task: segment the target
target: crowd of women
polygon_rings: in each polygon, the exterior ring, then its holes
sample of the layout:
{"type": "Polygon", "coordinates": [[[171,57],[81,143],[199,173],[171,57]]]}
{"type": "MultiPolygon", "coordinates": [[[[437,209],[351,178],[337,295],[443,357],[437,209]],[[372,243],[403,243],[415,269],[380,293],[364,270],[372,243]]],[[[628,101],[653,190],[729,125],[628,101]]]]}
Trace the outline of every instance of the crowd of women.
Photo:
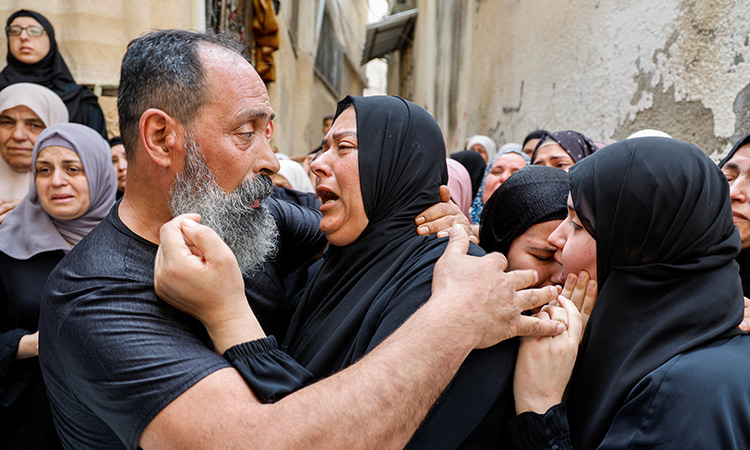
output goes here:
{"type": "MultiPolygon", "coordinates": [[[[749,139],[742,140],[718,168],[697,146],[653,132],[606,146],[575,131],[533,131],[522,143],[499,146],[488,136],[475,135],[447,159],[442,133],[434,119],[421,107],[397,97],[342,99],[325,144],[306,171],[294,161],[284,160],[274,180],[281,198],[321,209],[320,229],[329,242],[323,259],[282,280],[299,305],[289,312],[284,349],[317,379],[342,370],[378,345],[430,297],[432,269],[447,244],[435,224],[462,222],[476,236],[469,253],[500,252],[507,257],[508,270],[531,269],[538,273],[536,286],[559,285],[560,299],[530,314],[562,322],[567,330],[560,336],[513,340],[470,354],[455,379],[410,442],[413,448],[685,448],[750,448],[750,385],[743,378],[750,370],[750,337],[738,327],[745,316],[741,270],[750,271],[740,258],[746,238],[733,222],[731,182],[740,177],[734,156],[741,157],[749,139]]],[[[7,19],[8,65],[0,74],[0,317],[0,448],[58,448],[58,444],[37,360],[39,308],[42,288],[53,267],[103,219],[124,191],[128,169],[120,139],[107,140],[103,117],[92,92],[74,81],[57,48],[53,27],[41,14],[21,10],[7,19]]]]}

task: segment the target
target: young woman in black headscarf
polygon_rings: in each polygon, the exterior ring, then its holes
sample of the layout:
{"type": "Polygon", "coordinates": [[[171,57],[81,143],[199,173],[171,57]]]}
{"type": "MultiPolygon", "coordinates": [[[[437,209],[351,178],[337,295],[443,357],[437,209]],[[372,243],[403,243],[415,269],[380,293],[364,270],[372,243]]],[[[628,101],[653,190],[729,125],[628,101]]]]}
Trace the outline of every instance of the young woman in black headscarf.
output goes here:
{"type": "Polygon", "coordinates": [[[562,284],[560,277],[561,265],[553,259],[556,249],[547,242],[548,237],[567,215],[568,175],[562,170],[544,166],[527,166],[512,174],[492,195],[482,211],[479,233],[479,245],[487,252],[501,252],[508,258],[508,270],[527,269],[536,270],[539,276],[537,286],[543,286],[553,284],[562,284]]]}
{"type": "Polygon", "coordinates": [[[570,130],[550,133],[546,132],[541,136],[531,157],[532,165],[543,165],[560,168],[567,172],[572,165],[595,152],[598,148],[592,140],[580,133],[575,131],[570,130]]]}
{"type": "Polygon", "coordinates": [[[514,387],[518,416],[511,423],[518,448],[592,449],[597,448],[750,448],[750,385],[746,380],[750,369],[750,337],[736,328],[743,316],[743,295],[734,259],[740,249],[740,239],[733,223],[727,182],[715,164],[695,145],[667,138],[640,138],[613,144],[575,165],[570,172],[569,216],[550,237],[566,272],[585,268],[599,281],[600,294],[584,332],[576,308],[561,298],[562,307],[548,306],[539,315],[568,323],[561,339],[521,340],[514,387]],[[568,401],[560,403],[571,373],[568,401]],[[576,361],[580,333],[584,335],[576,361]]]}
{"type": "Polygon", "coordinates": [[[24,82],[39,84],[52,90],[62,98],[69,111],[69,121],[84,124],[96,130],[106,139],[107,135],[104,117],[96,97],[90,89],[75,82],[58,49],[54,29],[49,21],[42,15],[36,12],[27,10],[18,10],[7,19],[5,31],[8,42],[7,65],[0,73],[0,90],[12,84],[24,82]]]}
{"type": "MultiPolygon", "coordinates": [[[[310,166],[319,177],[318,194],[322,203],[321,229],[330,242],[322,267],[309,285],[293,318],[286,340],[287,352],[320,379],[349,366],[374,348],[396,329],[430,297],[433,267],[447,245],[447,240],[415,235],[414,216],[438,202],[438,187],[448,182],[443,135],[435,120],[421,107],[397,97],[350,97],[340,101],[335,121],[325,140],[324,151],[310,166]]],[[[516,342],[508,341],[491,348],[472,352],[454,379],[411,440],[409,448],[450,448],[463,447],[491,448],[507,440],[505,424],[512,415],[511,373],[515,357],[516,342]]],[[[473,244],[469,253],[476,255],[484,253],[473,244]]]]}

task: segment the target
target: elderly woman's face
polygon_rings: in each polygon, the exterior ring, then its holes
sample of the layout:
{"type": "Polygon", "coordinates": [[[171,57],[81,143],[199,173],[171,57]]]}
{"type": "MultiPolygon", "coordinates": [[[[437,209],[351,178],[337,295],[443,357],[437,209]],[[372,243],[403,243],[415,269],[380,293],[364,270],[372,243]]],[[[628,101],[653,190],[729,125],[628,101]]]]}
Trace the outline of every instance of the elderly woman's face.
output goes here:
{"type": "Polygon", "coordinates": [[[522,156],[516,153],[511,152],[500,155],[496,158],[486,177],[485,182],[482,201],[486,203],[499,186],[507,180],[512,174],[526,166],[526,162],[522,156]]]}
{"type": "Polygon", "coordinates": [[[535,287],[541,287],[554,284],[552,279],[560,274],[562,267],[554,258],[557,249],[548,242],[549,235],[564,221],[560,220],[552,220],[535,224],[528,228],[525,232],[518,236],[512,241],[506,256],[508,263],[508,270],[515,270],[532,269],[538,273],[538,281],[535,287]]]}
{"type": "Polygon", "coordinates": [[[564,285],[565,275],[569,273],[578,274],[583,270],[587,271],[591,279],[597,280],[596,241],[583,226],[575,211],[570,195],[568,201],[568,216],[552,233],[547,241],[556,248],[555,259],[562,264],[562,270],[557,276],[553,277],[552,283],[564,285]]]}
{"type": "Polygon", "coordinates": [[[475,152],[481,155],[485,161],[485,163],[488,163],[488,155],[486,149],[481,144],[475,143],[477,144],[472,145],[468,150],[475,152]]]}
{"type": "MultiPolygon", "coordinates": [[[[23,29],[19,35],[15,36],[8,36],[8,39],[10,51],[14,57],[23,63],[28,64],[34,64],[40,61],[49,53],[50,47],[50,41],[46,29],[41,35],[36,37],[30,36],[27,30],[23,29]]],[[[36,20],[31,17],[17,17],[11,22],[10,27],[19,27],[23,28],[30,27],[38,27],[42,28],[42,25],[36,20]]]]}
{"type": "Polygon", "coordinates": [[[88,209],[90,205],[90,198],[88,182],[79,155],[73,150],[59,146],[51,146],[43,149],[39,154],[35,163],[36,174],[35,183],[40,203],[46,212],[54,218],[61,220],[71,220],[82,216],[88,209]]]}
{"type": "Polygon", "coordinates": [[[32,150],[38,136],[45,128],[44,122],[29,108],[25,106],[18,106],[0,112],[0,156],[15,172],[27,172],[31,170],[32,150]]]}
{"type": "Polygon", "coordinates": [[[538,149],[532,164],[537,165],[541,165],[560,168],[567,172],[574,163],[573,159],[570,156],[562,147],[556,144],[550,144],[538,149]]]}
{"type": "Polygon", "coordinates": [[[319,227],[332,245],[343,246],[353,243],[364,230],[369,222],[365,212],[359,177],[357,128],[355,109],[351,107],[340,114],[325,137],[322,152],[310,166],[319,179],[316,192],[322,204],[320,210],[323,216],[319,227]]]}

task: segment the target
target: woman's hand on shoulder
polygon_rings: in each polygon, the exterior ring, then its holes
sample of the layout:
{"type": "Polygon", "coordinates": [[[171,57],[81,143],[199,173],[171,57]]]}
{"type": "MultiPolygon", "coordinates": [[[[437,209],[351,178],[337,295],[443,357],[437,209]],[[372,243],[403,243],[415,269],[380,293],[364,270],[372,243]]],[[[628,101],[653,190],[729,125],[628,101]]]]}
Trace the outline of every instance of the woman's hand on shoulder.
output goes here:
{"type": "Polygon", "coordinates": [[[439,237],[448,237],[450,228],[454,225],[460,225],[465,228],[472,242],[478,243],[476,234],[478,230],[474,229],[469,220],[461,211],[455,203],[451,200],[450,191],[447,186],[440,186],[440,202],[430,207],[418,215],[415,219],[415,223],[417,226],[417,234],[422,236],[426,235],[435,234],[439,237]]]}

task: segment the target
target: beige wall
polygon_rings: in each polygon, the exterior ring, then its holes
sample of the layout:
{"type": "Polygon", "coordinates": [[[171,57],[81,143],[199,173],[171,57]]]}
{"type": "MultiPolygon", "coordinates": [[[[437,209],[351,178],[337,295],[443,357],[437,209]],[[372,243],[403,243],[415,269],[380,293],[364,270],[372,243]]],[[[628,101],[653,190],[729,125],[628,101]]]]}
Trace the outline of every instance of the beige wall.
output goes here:
{"type": "MultiPolygon", "coordinates": [[[[0,14],[4,26],[5,18],[18,9],[30,9],[43,14],[54,26],[59,49],[76,81],[80,84],[112,86],[118,83],[120,62],[130,40],[151,29],[160,28],[190,28],[195,24],[192,4],[184,0],[3,0],[0,4],[0,14]]],[[[111,136],[117,135],[115,97],[101,96],[100,101],[108,123],[108,130],[111,136]]],[[[0,33],[0,65],[5,66],[7,47],[5,34],[0,33]]]]}
{"type": "Polygon", "coordinates": [[[527,132],[540,127],[552,130],[575,129],[595,139],[613,143],[642,128],[658,128],[678,138],[693,142],[717,159],[741,135],[750,133],[750,113],[745,103],[750,97],[750,5],[730,0],[695,1],[687,0],[666,0],[658,2],[647,0],[580,2],[551,2],[547,0],[453,0],[442,2],[418,0],[419,13],[414,45],[404,57],[413,57],[413,64],[399,69],[407,78],[389,75],[389,92],[406,94],[435,114],[447,137],[450,152],[459,148],[468,134],[488,134],[500,143],[521,141],[527,132]]]}
{"type": "Polygon", "coordinates": [[[361,54],[367,17],[367,0],[327,0],[326,6],[332,16],[337,38],[344,48],[344,67],[340,92],[333,92],[314,74],[314,59],[319,32],[317,28],[322,0],[312,1],[298,0],[297,47],[292,46],[290,35],[292,15],[292,1],[282,2],[279,20],[281,31],[281,47],[275,54],[277,69],[277,81],[268,85],[271,103],[277,115],[275,135],[272,143],[281,152],[293,156],[304,155],[319,145],[323,137],[321,130],[323,117],[334,113],[337,101],[348,94],[360,95],[365,87],[364,68],[358,66],[361,54]]]}

